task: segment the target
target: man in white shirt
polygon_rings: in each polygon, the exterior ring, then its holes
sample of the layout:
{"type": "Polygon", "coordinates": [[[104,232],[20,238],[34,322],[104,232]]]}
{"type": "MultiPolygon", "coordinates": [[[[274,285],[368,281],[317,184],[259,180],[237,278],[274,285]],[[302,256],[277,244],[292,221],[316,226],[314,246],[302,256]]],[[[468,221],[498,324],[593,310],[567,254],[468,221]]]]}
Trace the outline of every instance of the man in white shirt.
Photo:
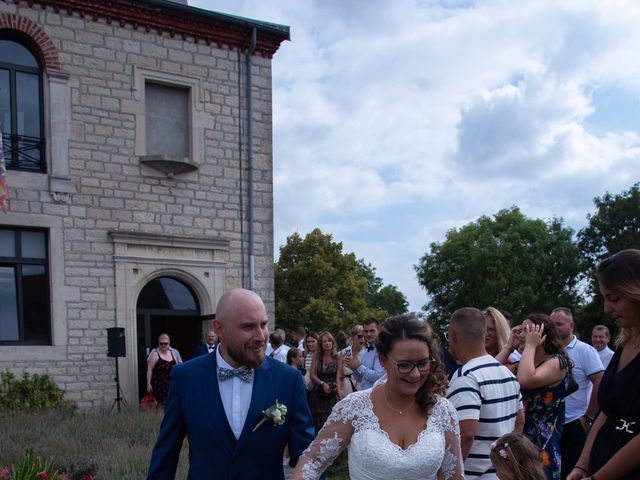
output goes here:
{"type": "Polygon", "coordinates": [[[457,410],[459,419],[462,453],[464,460],[465,477],[486,480],[498,480],[490,459],[491,444],[501,436],[514,430],[521,431],[524,423],[524,412],[522,408],[519,383],[512,372],[485,351],[486,320],[481,311],[474,308],[463,308],[455,311],[450,321],[448,337],[450,348],[462,366],[455,371],[447,388],[447,397],[457,410]]]}
{"type": "Polygon", "coordinates": [[[606,369],[609,364],[614,353],[614,351],[608,347],[611,339],[609,329],[604,325],[595,325],[592,330],[592,335],[591,339],[593,347],[596,349],[605,369],[606,369]]]}
{"type": "Polygon", "coordinates": [[[574,323],[571,310],[564,307],[555,308],[550,316],[573,364],[573,376],[579,387],[577,391],[565,398],[565,421],[561,438],[562,478],[566,477],[574,467],[583,449],[587,433],[599,409],[598,402],[598,391],[604,368],[596,350],[590,345],[577,339],[574,333],[574,323]]]}
{"type": "Polygon", "coordinates": [[[273,349],[269,355],[272,358],[283,363],[287,363],[287,353],[289,349],[283,342],[282,337],[276,332],[270,333],[270,343],[273,349]]]}

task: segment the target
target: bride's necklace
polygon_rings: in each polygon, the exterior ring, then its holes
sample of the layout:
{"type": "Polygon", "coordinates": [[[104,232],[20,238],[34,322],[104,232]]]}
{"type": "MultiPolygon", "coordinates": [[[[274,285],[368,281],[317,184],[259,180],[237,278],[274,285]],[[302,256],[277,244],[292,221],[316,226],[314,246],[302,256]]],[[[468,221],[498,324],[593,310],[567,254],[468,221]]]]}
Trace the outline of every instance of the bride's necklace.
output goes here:
{"type": "Polygon", "coordinates": [[[414,405],[415,401],[415,395],[412,401],[408,406],[401,410],[392,407],[388,401],[386,394],[386,387],[385,385],[382,389],[383,393],[383,397],[386,404],[388,408],[395,412],[400,414],[401,415],[414,405]]]}

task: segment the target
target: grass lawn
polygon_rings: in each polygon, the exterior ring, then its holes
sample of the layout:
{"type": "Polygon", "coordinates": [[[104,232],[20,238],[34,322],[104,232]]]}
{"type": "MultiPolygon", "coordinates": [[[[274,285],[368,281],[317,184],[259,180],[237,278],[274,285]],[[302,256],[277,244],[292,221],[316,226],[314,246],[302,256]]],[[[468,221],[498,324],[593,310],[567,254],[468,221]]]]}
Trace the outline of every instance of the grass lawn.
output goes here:
{"type": "MultiPolygon", "coordinates": [[[[45,459],[53,459],[58,467],[64,470],[72,480],[81,479],[81,473],[89,473],[99,480],[141,480],[145,478],[152,449],[154,445],[162,418],[162,412],[124,412],[112,414],[108,411],[74,412],[54,410],[32,414],[20,413],[0,413],[0,423],[2,430],[0,437],[0,466],[9,466],[15,463],[30,446],[36,454],[45,459]]],[[[346,455],[341,465],[331,467],[327,473],[327,478],[333,480],[348,480],[346,455]]],[[[187,443],[185,442],[176,476],[178,480],[185,479],[187,474],[187,443]]]]}

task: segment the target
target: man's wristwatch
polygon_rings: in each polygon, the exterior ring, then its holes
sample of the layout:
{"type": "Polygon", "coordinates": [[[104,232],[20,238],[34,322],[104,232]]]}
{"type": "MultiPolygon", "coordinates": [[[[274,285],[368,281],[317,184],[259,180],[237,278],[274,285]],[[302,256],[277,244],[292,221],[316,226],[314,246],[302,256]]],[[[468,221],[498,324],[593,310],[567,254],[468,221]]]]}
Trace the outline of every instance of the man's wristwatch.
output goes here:
{"type": "Polygon", "coordinates": [[[594,418],[586,415],[583,415],[584,420],[585,419],[589,426],[592,426],[595,420],[594,418]]]}

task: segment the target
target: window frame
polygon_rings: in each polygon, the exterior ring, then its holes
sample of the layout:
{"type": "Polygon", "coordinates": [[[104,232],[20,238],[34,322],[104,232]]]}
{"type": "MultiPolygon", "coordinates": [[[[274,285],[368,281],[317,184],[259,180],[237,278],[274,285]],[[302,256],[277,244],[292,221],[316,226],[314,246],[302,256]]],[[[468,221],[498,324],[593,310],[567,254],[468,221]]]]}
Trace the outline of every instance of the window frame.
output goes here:
{"type": "Polygon", "coordinates": [[[37,68],[18,64],[14,64],[0,61],[0,69],[9,70],[10,95],[9,104],[12,129],[12,133],[2,132],[5,155],[5,166],[9,170],[43,173],[47,173],[46,148],[44,94],[44,71],[38,56],[29,42],[0,30],[0,40],[17,43],[28,50],[38,64],[37,68]],[[39,119],[38,118],[40,137],[27,137],[37,139],[33,142],[39,149],[39,160],[33,164],[38,168],[26,166],[20,160],[19,143],[22,138],[27,136],[15,133],[18,123],[16,76],[17,72],[37,75],[39,99],[38,111],[39,119]]]}
{"type": "Polygon", "coordinates": [[[0,267],[13,267],[14,269],[17,304],[18,328],[18,340],[4,340],[0,339],[0,346],[23,345],[52,345],[52,327],[51,323],[52,319],[50,290],[51,288],[51,275],[49,263],[50,257],[49,246],[50,248],[50,234],[48,229],[0,225],[0,230],[6,230],[14,232],[15,252],[15,257],[0,256],[0,267]],[[43,293],[46,297],[43,302],[46,306],[45,317],[43,320],[45,323],[44,333],[46,338],[42,340],[35,340],[25,339],[24,298],[23,266],[30,266],[34,265],[44,267],[45,280],[47,287],[43,293]],[[22,247],[21,242],[21,237],[23,232],[36,232],[44,234],[44,246],[45,258],[41,259],[21,256],[22,247]]]}

